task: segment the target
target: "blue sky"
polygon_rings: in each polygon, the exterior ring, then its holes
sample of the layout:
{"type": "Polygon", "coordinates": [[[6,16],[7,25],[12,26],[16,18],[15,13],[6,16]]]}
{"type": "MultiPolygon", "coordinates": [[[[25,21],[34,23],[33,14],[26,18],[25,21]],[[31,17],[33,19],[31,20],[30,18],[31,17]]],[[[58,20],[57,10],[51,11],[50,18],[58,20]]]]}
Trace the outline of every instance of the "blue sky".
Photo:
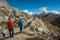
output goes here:
{"type": "Polygon", "coordinates": [[[46,10],[50,10],[48,11],[53,10],[60,11],[60,0],[7,0],[8,4],[13,7],[17,8],[21,10],[29,10],[31,12],[35,13],[39,13],[42,12],[38,9],[43,8],[44,8],[44,7],[48,9],[46,10]]]}

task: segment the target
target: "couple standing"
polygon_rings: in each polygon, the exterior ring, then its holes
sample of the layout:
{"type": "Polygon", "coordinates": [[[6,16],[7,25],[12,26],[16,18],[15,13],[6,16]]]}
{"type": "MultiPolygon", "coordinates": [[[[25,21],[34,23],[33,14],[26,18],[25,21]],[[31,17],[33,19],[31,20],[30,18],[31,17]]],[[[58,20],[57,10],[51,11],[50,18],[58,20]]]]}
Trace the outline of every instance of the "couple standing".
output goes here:
{"type": "MultiPolygon", "coordinates": [[[[8,18],[8,20],[7,24],[10,36],[10,37],[14,37],[14,33],[13,26],[14,28],[13,23],[11,19],[12,18],[8,18]]],[[[22,32],[23,22],[21,19],[18,21],[18,25],[20,28],[20,32],[22,32]]]]}

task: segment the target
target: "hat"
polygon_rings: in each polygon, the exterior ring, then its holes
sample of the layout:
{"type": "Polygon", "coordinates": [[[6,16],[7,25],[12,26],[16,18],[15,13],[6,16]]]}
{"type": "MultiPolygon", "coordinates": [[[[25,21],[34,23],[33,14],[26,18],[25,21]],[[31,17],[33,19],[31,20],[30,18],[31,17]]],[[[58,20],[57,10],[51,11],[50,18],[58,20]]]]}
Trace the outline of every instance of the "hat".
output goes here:
{"type": "Polygon", "coordinates": [[[11,17],[9,17],[8,20],[11,20],[11,17]]]}

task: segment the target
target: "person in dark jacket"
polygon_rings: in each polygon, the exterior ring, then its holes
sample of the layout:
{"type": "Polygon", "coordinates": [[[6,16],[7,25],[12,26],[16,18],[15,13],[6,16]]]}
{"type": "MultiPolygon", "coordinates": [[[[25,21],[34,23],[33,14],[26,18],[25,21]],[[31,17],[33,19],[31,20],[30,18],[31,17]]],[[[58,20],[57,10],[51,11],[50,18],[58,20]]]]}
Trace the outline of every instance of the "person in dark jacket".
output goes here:
{"type": "Polygon", "coordinates": [[[18,26],[20,27],[20,32],[22,32],[23,22],[21,18],[18,22],[18,26]]]}
{"type": "Polygon", "coordinates": [[[13,21],[12,23],[11,18],[8,18],[7,26],[8,26],[10,37],[13,37],[14,36],[13,27],[13,21]]]}

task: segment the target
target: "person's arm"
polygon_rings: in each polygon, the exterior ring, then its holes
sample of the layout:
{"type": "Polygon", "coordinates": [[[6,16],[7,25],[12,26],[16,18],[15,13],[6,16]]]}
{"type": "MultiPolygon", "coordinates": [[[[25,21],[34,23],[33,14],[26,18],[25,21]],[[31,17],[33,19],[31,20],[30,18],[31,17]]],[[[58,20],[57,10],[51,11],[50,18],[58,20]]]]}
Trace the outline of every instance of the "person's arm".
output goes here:
{"type": "Polygon", "coordinates": [[[20,24],[19,23],[21,22],[18,21],[18,27],[20,24]]]}

